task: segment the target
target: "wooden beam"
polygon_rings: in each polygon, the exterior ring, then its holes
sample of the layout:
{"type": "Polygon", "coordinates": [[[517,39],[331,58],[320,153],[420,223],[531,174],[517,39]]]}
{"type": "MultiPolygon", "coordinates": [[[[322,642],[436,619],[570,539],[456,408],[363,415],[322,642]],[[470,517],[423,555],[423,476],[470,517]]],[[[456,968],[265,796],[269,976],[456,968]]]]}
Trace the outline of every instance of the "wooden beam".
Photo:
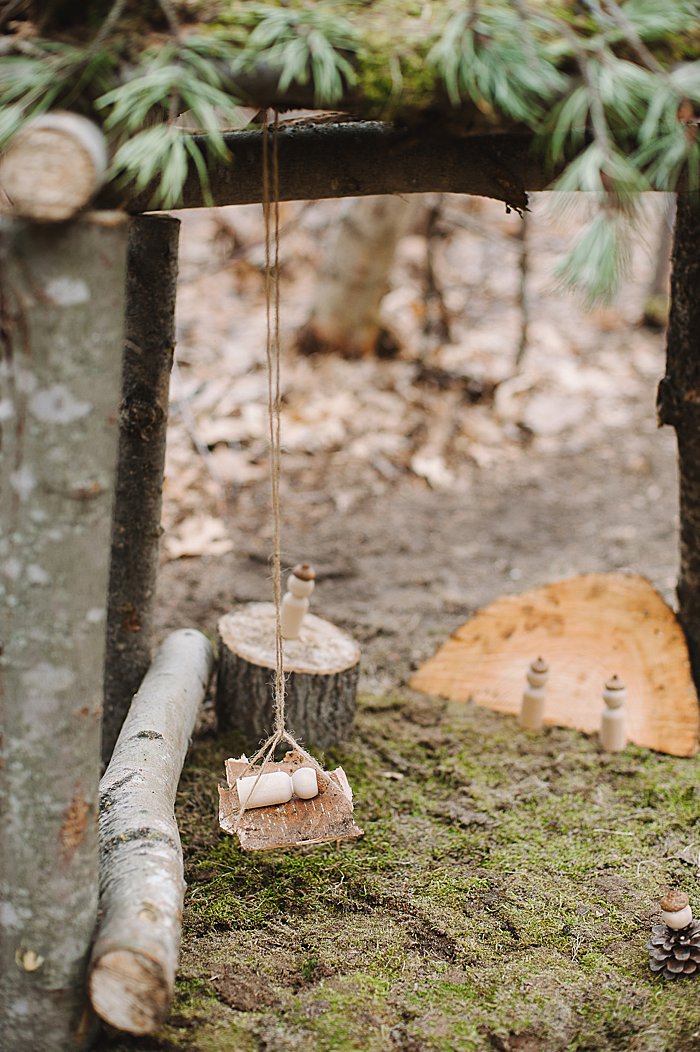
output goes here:
{"type": "MultiPolygon", "coordinates": [[[[284,127],[279,134],[280,200],[306,200],[395,193],[452,192],[495,198],[518,210],[527,207],[526,191],[545,189],[553,177],[534,154],[530,135],[501,135],[454,138],[427,133],[426,128],[401,128],[374,122],[284,127]]],[[[208,167],[212,201],[215,205],[249,204],[261,202],[262,134],[258,130],[225,134],[225,140],[232,157],[227,161],[211,156],[208,167]]],[[[133,213],[153,209],[155,184],[142,192],[127,190],[120,195],[112,189],[102,197],[103,204],[121,204],[133,213]]],[[[195,166],[191,164],[180,207],[195,208],[207,205],[195,166]]],[[[206,151],[206,136],[194,136],[195,142],[206,151]]]]}

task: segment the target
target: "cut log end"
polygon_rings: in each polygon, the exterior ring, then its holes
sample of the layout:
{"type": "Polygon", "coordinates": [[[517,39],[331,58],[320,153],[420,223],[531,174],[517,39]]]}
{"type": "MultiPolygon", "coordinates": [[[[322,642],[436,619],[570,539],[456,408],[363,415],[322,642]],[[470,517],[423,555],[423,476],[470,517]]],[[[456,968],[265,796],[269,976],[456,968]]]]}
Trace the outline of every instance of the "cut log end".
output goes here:
{"type": "Polygon", "coordinates": [[[15,215],[41,222],[60,222],[70,219],[87,206],[104,181],[107,165],[107,151],[104,137],[100,129],[87,119],[72,113],[49,113],[30,122],[15,136],[0,161],[0,185],[8,203],[7,210],[15,215]]]}
{"type": "Polygon", "coordinates": [[[126,949],[115,949],[104,953],[94,964],[89,981],[90,996],[93,1007],[100,1018],[116,1029],[140,1036],[153,1032],[165,1019],[173,993],[173,983],[168,981],[160,964],[141,953],[126,949]]]}
{"type": "MultiPolygon", "coordinates": [[[[343,740],[349,733],[355,709],[360,653],[358,643],[334,625],[307,613],[298,639],[284,642],[284,666],[286,674],[286,711],[288,728],[295,737],[324,748],[343,740]]],[[[220,729],[236,728],[243,733],[248,743],[253,745],[271,733],[273,722],[273,690],[275,659],[275,612],[272,603],[248,604],[219,620],[219,664],[216,701],[220,729]]]]}

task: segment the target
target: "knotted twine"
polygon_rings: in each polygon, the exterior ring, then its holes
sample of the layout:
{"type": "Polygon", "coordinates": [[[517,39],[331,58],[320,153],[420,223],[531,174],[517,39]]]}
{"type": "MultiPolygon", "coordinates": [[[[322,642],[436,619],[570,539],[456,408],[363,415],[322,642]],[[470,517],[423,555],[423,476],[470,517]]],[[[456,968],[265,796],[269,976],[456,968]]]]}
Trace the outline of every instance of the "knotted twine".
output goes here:
{"type": "MultiPolygon", "coordinates": [[[[259,748],[240,777],[245,777],[263,760],[248,800],[253,794],[260,778],[274,755],[277,746],[285,741],[326,781],[329,777],[313,756],[298,743],[286,727],[284,657],[284,648],[281,625],[281,545],[280,541],[281,417],[280,350],[280,298],[279,265],[280,226],[279,213],[279,114],[275,109],[270,143],[270,127],[266,113],[262,131],[262,202],[264,221],[267,396],[273,547],[272,553],[275,626],[274,731],[259,748]]],[[[239,827],[247,807],[241,803],[234,828],[239,827]]]]}

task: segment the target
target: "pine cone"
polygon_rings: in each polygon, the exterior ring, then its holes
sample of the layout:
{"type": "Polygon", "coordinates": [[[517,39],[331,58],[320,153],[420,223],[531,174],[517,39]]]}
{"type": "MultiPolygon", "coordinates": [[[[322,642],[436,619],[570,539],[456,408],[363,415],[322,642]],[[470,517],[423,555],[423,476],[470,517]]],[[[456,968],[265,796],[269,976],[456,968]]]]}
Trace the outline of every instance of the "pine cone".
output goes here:
{"type": "Polygon", "coordinates": [[[654,924],[647,948],[650,955],[650,967],[653,972],[660,972],[664,978],[677,978],[694,974],[700,971],[700,920],[694,920],[684,928],[675,931],[664,924],[654,924]]]}

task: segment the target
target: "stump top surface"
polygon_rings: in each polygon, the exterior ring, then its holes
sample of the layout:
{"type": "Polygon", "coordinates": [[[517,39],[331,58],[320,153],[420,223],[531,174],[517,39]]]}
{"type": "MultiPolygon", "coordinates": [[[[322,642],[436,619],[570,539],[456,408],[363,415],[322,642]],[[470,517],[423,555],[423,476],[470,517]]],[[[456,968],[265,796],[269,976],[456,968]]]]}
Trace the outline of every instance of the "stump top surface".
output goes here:
{"type": "MultiPolygon", "coordinates": [[[[236,821],[240,805],[235,781],[247,771],[248,765],[245,760],[228,759],[225,764],[228,787],[219,787],[219,817],[221,828],[226,832],[237,835],[244,850],[269,850],[316,845],[337,840],[359,838],[364,831],[354,823],[352,794],[343,769],[339,768],[329,774],[327,781],[321,782],[318,796],[308,800],[294,798],[285,804],[247,810],[236,828],[236,821]]],[[[292,774],[297,767],[304,765],[303,759],[297,752],[289,752],[282,762],[268,764],[264,770],[269,773],[280,770],[292,774]]]]}
{"type": "MultiPolygon", "coordinates": [[[[360,647],[354,639],[331,623],[312,614],[307,614],[304,619],[299,640],[284,640],[284,667],[286,672],[330,675],[342,672],[356,665],[360,658],[360,647]]],[[[219,635],[224,645],[233,653],[252,664],[270,668],[275,668],[275,609],[273,603],[254,603],[245,605],[221,618],[218,624],[219,635]]]]}

